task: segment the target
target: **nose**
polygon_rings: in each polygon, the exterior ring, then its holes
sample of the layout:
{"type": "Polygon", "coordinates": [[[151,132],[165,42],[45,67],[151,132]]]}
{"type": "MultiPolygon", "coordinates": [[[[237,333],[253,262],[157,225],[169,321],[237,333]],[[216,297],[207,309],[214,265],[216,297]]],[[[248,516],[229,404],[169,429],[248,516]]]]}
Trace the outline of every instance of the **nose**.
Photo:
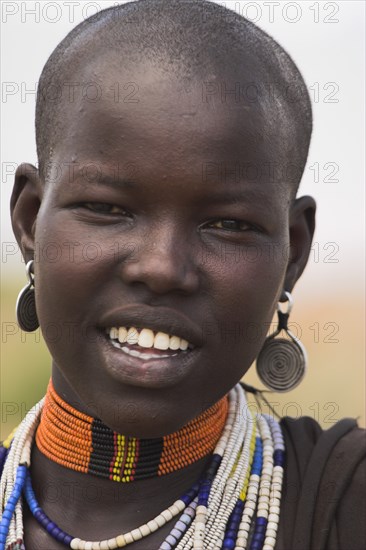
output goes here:
{"type": "Polygon", "coordinates": [[[148,232],[144,232],[139,239],[134,238],[134,245],[133,252],[121,262],[120,270],[121,278],[126,284],[143,283],[155,294],[164,294],[174,291],[178,291],[188,294],[194,293],[198,289],[199,283],[199,274],[192,258],[192,249],[189,245],[184,235],[170,224],[161,222],[158,227],[150,228],[148,232]]]}

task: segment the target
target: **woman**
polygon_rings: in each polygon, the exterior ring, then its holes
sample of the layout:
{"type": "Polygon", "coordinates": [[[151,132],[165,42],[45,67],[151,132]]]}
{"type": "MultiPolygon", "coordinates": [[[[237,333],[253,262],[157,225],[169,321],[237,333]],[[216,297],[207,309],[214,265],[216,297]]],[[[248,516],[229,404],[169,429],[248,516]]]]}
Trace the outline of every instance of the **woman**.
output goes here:
{"type": "Polygon", "coordinates": [[[11,204],[14,231],[27,265],[29,284],[17,300],[19,325],[26,331],[40,326],[52,357],[52,376],[45,401],[36,406],[3,449],[9,448],[2,477],[2,548],[116,548],[130,544],[137,549],[197,548],[358,549],[362,544],[359,484],[362,479],[362,432],[353,421],[342,421],[326,433],[308,419],[278,424],[272,417],[251,415],[240,381],[256,357],[263,381],[276,390],[290,389],[302,380],[306,358],[299,340],[266,336],[266,328],[279,307],[279,332],[286,332],[294,287],[307,263],[314,230],[315,204],[311,197],[295,198],[308,153],[312,125],[310,101],[301,74],[285,51],[262,31],[238,15],[212,3],[142,0],[103,11],[76,27],[55,50],[42,72],[37,97],[36,126],[39,169],[25,163],[17,171],[11,204]],[[56,259],[46,254],[51,242],[62,252],[56,259]],[[62,488],[52,500],[47,488],[62,488]],[[259,337],[250,337],[254,326],[259,337]]]}

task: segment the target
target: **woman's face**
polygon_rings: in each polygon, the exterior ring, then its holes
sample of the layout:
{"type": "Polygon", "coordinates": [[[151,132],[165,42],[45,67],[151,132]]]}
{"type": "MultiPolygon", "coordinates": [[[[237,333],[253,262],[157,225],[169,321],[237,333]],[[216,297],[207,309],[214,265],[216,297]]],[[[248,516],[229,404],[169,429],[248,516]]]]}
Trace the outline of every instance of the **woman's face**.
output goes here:
{"type": "Polygon", "coordinates": [[[100,83],[83,96],[64,103],[63,135],[53,153],[49,174],[36,223],[35,244],[35,284],[38,315],[44,336],[53,358],[54,385],[62,397],[119,432],[142,437],[154,437],[173,432],[222,397],[240,380],[259,353],[284,285],[289,255],[289,190],[268,178],[268,163],[277,161],[269,155],[258,107],[245,108],[229,95],[222,99],[220,78],[213,75],[210,83],[195,81],[184,86],[173,77],[148,65],[120,72],[95,61],[79,81],[100,83]],[[107,332],[113,327],[132,327],[184,337],[195,347],[172,356],[148,360],[130,355],[113,345],[107,332]]]}

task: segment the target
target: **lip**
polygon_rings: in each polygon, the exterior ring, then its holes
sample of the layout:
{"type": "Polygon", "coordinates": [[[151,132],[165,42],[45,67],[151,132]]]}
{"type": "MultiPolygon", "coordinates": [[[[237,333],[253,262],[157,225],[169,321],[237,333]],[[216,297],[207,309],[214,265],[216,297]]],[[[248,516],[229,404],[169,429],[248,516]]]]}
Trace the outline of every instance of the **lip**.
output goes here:
{"type": "Polygon", "coordinates": [[[111,327],[135,327],[140,329],[145,328],[149,328],[155,332],[161,331],[171,335],[176,335],[186,340],[196,348],[202,347],[203,343],[202,332],[197,325],[182,313],[167,307],[153,307],[145,305],[136,304],[123,307],[116,308],[103,315],[98,325],[98,328],[104,330],[111,327]]]}
{"type": "Polygon", "coordinates": [[[103,336],[101,340],[101,347],[104,358],[103,363],[109,374],[117,383],[121,383],[131,386],[160,389],[174,386],[190,376],[193,371],[199,367],[199,359],[200,349],[203,345],[203,337],[199,327],[182,313],[167,307],[153,307],[145,305],[134,304],[113,309],[102,315],[98,324],[98,328],[103,336]],[[151,359],[145,359],[128,355],[114,346],[105,331],[105,329],[113,326],[118,327],[123,326],[140,328],[149,328],[155,332],[160,331],[183,338],[193,345],[193,349],[189,349],[171,357],[158,357],[151,359]]]}
{"type": "Polygon", "coordinates": [[[155,389],[166,388],[176,385],[188,377],[199,364],[199,348],[180,352],[179,354],[171,357],[160,357],[146,360],[142,358],[128,355],[114,346],[108,336],[104,332],[101,340],[101,346],[104,357],[103,363],[108,373],[116,382],[132,386],[155,389]]]}

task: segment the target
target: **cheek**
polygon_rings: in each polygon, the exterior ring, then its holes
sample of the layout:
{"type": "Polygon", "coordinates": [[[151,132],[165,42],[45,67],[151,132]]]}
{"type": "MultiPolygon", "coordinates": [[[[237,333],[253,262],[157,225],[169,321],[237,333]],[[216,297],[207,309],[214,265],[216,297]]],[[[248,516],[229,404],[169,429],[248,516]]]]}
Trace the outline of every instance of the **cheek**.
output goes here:
{"type": "Polygon", "coordinates": [[[59,319],[72,320],[78,322],[87,322],[89,313],[97,296],[101,293],[113,267],[115,260],[114,239],[107,239],[105,234],[95,230],[81,229],[80,224],[72,223],[61,224],[54,221],[46,225],[38,224],[36,238],[35,261],[35,272],[37,309],[41,324],[53,322],[59,319]]]}
{"type": "Polygon", "coordinates": [[[214,302],[212,308],[215,312],[215,317],[211,317],[210,327],[206,334],[208,338],[215,337],[226,349],[230,348],[231,354],[247,355],[248,366],[254,359],[261,347],[269,328],[283,286],[287,263],[286,242],[284,237],[282,246],[273,246],[238,247],[234,254],[217,257],[211,262],[211,266],[206,266],[207,272],[214,274],[209,281],[208,295],[212,296],[214,302]]]}

